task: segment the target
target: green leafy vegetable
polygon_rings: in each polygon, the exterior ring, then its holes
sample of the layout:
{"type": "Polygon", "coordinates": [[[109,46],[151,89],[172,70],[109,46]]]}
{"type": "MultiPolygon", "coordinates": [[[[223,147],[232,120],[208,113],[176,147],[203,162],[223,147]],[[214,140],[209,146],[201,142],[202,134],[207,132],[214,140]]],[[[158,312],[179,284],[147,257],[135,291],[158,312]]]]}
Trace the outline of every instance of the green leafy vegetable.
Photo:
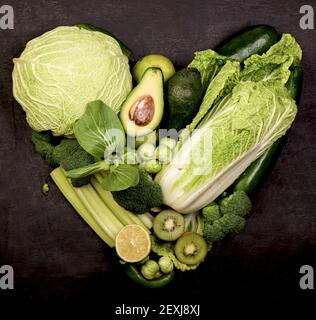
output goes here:
{"type": "Polygon", "coordinates": [[[225,64],[229,60],[227,57],[219,55],[219,54],[212,50],[208,49],[203,51],[195,52],[195,56],[192,62],[188,66],[188,68],[195,68],[200,72],[202,85],[205,90],[210,83],[225,64]]]}
{"type": "Polygon", "coordinates": [[[283,136],[294,120],[297,108],[294,101],[288,96],[288,92],[284,86],[275,84],[271,86],[266,83],[248,81],[239,83],[234,89],[232,93],[216,111],[211,110],[210,118],[202,122],[198,130],[194,131],[191,137],[187,139],[177,151],[171,163],[160,171],[156,178],[162,189],[165,204],[171,206],[174,210],[184,213],[195,212],[214,200],[256,159],[280,137],[283,136]]]}
{"type": "Polygon", "coordinates": [[[88,103],[87,105],[85,113],[80,120],[77,121],[74,125],[74,133],[80,145],[89,153],[95,157],[98,158],[104,157],[106,159],[111,156],[113,152],[123,153],[125,142],[125,137],[124,130],[119,119],[113,110],[107,106],[102,101],[98,100],[88,103]]]}
{"type": "Polygon", "coordinates": [[[51,130],[54,135],[73,135],[73,123],[83,115],[88,102],[99,99],[108,105],[114,112],[118,113],[123,102],[132,88],[132,78],[129,70],[128,59],[123,53],[117,41],[111,37],[102,33],[88,30],[74,26],[60,26],[28,42],[25,49],[19,58],[13,59],[14,65],[13,76],[13,95],[26,113],[26,118],[31,128],[37,131],[51,130]]]}
{"type": "Polygon", "coordinates": [[[103,170],[109,170],[110,166],[106,161],[102,160],[97,162],[96,162],[83,167],[78,168],[70,170],[66,172],[67,177],[76,179],[77,178],[82,178],[92,174],[94,174],[103,170]]]}
{"type": "Polygon", "coordinates": [[[102,182],[102,186],[104,190],[111,191],[119,191],[127,189],[131,187],[135,187],[139,182],[139,171],[137,167],[131,165],[125,164],[121,164],[117,166],[112,166],[109,171],[104,171],[104,178],[102,182]]]}
{"type": "Polygon", "coordinates": [[[123,53],[128,57],[132,54],[132,51],[124,44],[111,33],[108,31],[102,28],[90,24],[84,23],[82,23],[77,25],[80,29],[85,29],[89,30],[103,33],[115,39],[119,44],[123,53]]]}
{"type": "Polygon", "coordinates": [[[125,133],[117,115],[101,101],[97,100],[88,104],[85,113],[82,118],[77,121],[74,126],[74,133],[80,145],[90,154],[99,159],[103,157],[106,159],[92,164],[71,170],[67,172],[67,177],[80,178],[102,171],[104,172],[104,178],[101,186],[106,190],[111,191],[120,191],[137,185],[139,181],[139,173],[137,168],[127,164],[113,163],[124,153],[125,137],[125,133]]]}
{"type": "Polygon", "coordinates": [[[289,68],[299,62],[301,58],[301,49],[293,37],[289,35],[283,35],[282,39],[265,54],[261,56],[254,55],[245,61],[245,67],[241,72],[242,81],[234,85],[239,76],[230,78],[226,87],[224,83],[228,79],[224,77],[216,84],[216,79],[224,70],[228,63],[218,72],[209,85],[197,117],[202,114],[203,119],[195,118],[190,126],[199,128],[191,136],[183,140],[178,145],[171,164],[163,168],[156,177],[161,186],[164,198],[164,203],[170,206],[175,210],[184,213],[195,212],[214,200],[238,178],[243,171],[278,139],[284,135],[294,120],[297,110],[294,100],[291,99],[285,86],[290,73],[289,68]],[[213,90],[218,92],[217,88],[218,84],[224,89],[220,95],[214,99],[213,90]],[[232,93],[228,90],[233,86],[232,93]],[[248,78],[255,80],[250,82],[248,78]]]}
{"type": "Polygon", "coordinates": [[[212,80],[209,85],[204,96],[202,103],[200,107],[199,111],[191,123],[188,127],[189,131],[193,129],[197,126],[213,105],[217,101],[231,91],[234,86],[238,83],[239,79],[239,73],[240,67],[239,62],[233,61],[227,61],[225,65],[222,68],[212,80]]]}
{"type": "Polygon", "coordinates": [[[287,82],[291,73],[290,66],[299,64],[302,58],[302,51],[299,45],[296,41],[294,37],[288,34],[284,34],[279,42],[274,45],[264,54],[260,56],[256,54],[251,56],[244,62],[245,66],[241,74],[241,79],[245,81],[247,80],[256,81],[281,82],[280,83],[285,85],[287,82]]]}

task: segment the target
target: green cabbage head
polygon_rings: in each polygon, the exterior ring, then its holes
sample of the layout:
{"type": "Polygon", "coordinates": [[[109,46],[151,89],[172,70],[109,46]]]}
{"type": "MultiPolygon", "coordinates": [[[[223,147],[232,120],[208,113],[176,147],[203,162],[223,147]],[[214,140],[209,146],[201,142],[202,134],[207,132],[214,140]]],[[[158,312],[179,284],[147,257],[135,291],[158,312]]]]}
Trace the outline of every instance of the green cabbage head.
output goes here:
{"type": "Polygon", "coordinates": [[[111,37],[102,33],[69,26],[62,26],[54,29],[28,42],[25,49],[19,58],[14,58],[13,83],[13,94],[26,113],[26,120],[32,128],[37,131],[51,130],[54,135],[73,135],[73,123],[84,114],[85,107],[90,101],[101,100],[118,114],[121,105],[132,88],[132,78],[129,70],[128,59],[123,53],[117,41],[111,37]]]}

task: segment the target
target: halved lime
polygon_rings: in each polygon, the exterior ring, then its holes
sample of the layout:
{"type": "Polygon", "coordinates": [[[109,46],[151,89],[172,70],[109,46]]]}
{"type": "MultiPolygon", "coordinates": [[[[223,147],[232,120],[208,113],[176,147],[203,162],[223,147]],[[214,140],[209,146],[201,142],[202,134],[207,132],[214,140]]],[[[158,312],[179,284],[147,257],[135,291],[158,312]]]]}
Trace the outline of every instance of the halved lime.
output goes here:
{"type": "Polygon", "coordinates": [[[147,231],[142,227],[136,224],[130,224],[132,225],[127,225],[122,228],[119,232],[116,237],[115,244],[116,252],[120,258],[127,262],[133,263],[141,261],[149,255],[151,248],[151,242],[150,237],[147,231]]]}

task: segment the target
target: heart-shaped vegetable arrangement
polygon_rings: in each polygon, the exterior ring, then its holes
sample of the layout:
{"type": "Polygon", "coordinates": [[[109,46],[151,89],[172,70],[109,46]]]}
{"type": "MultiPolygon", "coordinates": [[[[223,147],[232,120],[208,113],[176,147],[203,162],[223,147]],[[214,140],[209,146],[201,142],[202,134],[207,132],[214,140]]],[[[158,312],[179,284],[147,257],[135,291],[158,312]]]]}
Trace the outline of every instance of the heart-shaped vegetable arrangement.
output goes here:
{"type": "MultiPolygon", "coordinates": [[[[134,66],[133,75],[137,84],[133,89],[128,64],[130,50],[110,33],[90,25],[81,24],[73,27],[59,27],[29,42],[20,58],[14,59],[13,84],[14,96],[26,112],[28,122],[34,130],[32,138],[36,150],[55,168],[51,173],[51,177],[69,202],[104,242],[115,249],[130,278],[147,287],[162,287],[171,281],[176,269],[183,271],[196,269],[205,259],[213,244],[228,236],[233,236],[244,230],[251,207],[249,196],[270,169],[283,146],[286,132],[294,121],[297,109],[295,102],[298,98],[301,80],[301,48],[291,35],[285,34],[280,38],[272,27],[256,26],[245,30],[229,40],[215,52],[210,49],[198,52],[186,68],[176,71],[171,61],[162,55],[153,54],[143,57],[134,66]]],[[[42,191],[49,191],[46,184],[42,191]]]]}

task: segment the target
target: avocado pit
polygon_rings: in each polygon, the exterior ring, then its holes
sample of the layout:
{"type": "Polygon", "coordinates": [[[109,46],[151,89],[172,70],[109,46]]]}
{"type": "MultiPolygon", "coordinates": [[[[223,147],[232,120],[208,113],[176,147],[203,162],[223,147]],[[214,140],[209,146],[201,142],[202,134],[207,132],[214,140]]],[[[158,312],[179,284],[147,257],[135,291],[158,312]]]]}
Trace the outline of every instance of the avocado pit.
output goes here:
{"type": "Polygon", "coordinates": [[[149,124],[152,120],[154,115],[155,109],[155,105],[154,100],[151,95],[146,95],[137,99],[132,106],[129,113],[130,120],[134,121],[136,125],[141,126],[145,126],[149,124]]]}

